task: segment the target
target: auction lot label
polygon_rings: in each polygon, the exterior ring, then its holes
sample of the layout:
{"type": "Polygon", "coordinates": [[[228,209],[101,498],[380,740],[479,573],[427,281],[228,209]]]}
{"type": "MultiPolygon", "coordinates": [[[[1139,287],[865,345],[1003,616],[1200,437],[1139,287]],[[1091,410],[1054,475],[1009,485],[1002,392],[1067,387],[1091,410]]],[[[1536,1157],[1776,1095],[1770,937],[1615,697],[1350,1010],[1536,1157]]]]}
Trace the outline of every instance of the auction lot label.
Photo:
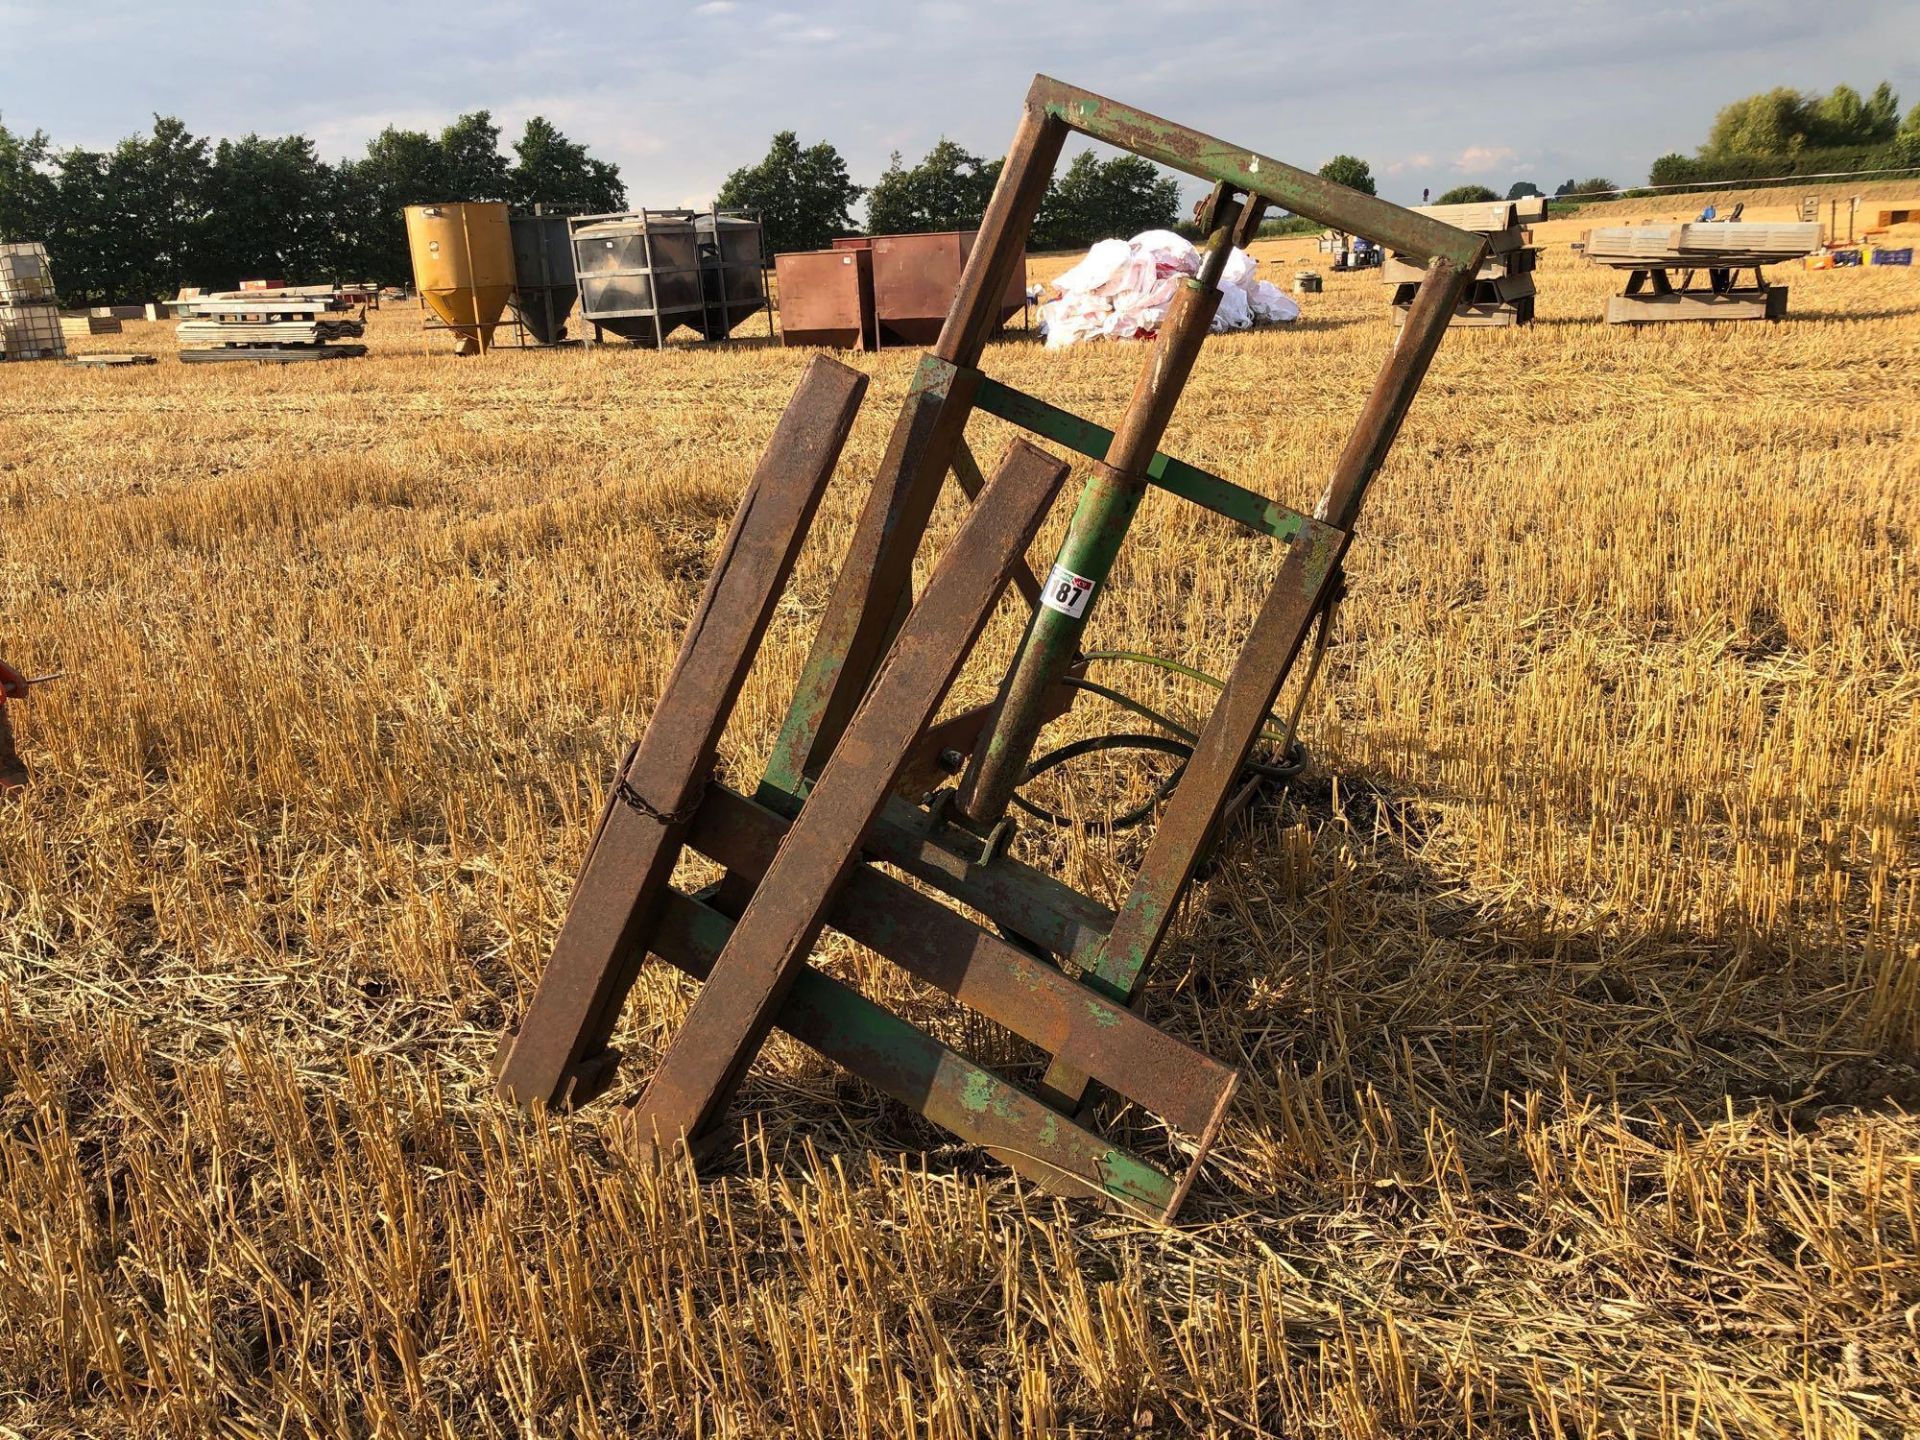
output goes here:
{"type": "Polygon", "coordinates": [[[1051,570],[1042,592],[1042,603],[1049,608],[1071,617],[1078,618],[1084,614],[1096,586],[1091,579],[1078,575],[1057,564],[1051,570]]]}

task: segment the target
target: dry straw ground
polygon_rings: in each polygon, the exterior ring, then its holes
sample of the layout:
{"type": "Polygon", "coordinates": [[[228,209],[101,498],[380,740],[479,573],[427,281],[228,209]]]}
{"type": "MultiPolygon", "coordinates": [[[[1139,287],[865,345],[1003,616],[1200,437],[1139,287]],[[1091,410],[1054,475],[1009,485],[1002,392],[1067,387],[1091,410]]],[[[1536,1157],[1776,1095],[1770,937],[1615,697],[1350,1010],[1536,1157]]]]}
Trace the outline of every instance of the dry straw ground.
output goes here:
{"type": "MultiPolygon", "coordinates": [[[[543,1125],[500,1110],[484,1081],[495,1040],[530,995],[611,762],[648,713],[727,516],[805,356],[760,348],[423,358],[408,313],[383,315],[369,360],[321,368],[0,369],[0,654],[66,675],[23,715],[35,786],[0,822],[0,1435],[1532,1435],[1893,1437],[1920,1423],[1920,886],[1915,873],[1920,781],[1920,270],[1793,274],[1789,322],[1635,332],[1598,322],[1613,274],[1580,266],[1549,226],[1536,327],[1450,336],[1363,522],[1339,644],[1308,714],[1313,778],[1239,836],[1170,942],[1150,1013],[1248,1072],[1244,1099],[1177,1234],[1050,1201],[788,1044],[771,1047],[743,1097],[757,1134],[722,1176],[652,1175],[611,1144],[610,1108],[543,1125]]],[[[1210,347],[1167,448],[1297,504],[1309,504],[1392,332],[1378,283],[1337,276],[1298,327],[1210,347]]],[[[1096,636],[1223,667],[1267,573],[1265,545],[1161,496],[1136,530],[1096,636]]],[[[886,354],[844,467],[724,755],[737,777],[763,752],[913,361],[886,354]]],[[[988,360],[1010,382],[1099,417],[1116,412],[1140,355],[1122,347],[1053,355],[1016,340],[988,360]]],[[[842,945],[830,962],[962,1043],[996,1056],[1012,1049],[842,945]]],[[[687,995],[655,973],[629,1012],[629,1096],[687,995]]],[[[1139,840],[1035,849],[1110,894],[1139,840]]],[[[160,326],[91,343],[172,350],[160,326]]]]}

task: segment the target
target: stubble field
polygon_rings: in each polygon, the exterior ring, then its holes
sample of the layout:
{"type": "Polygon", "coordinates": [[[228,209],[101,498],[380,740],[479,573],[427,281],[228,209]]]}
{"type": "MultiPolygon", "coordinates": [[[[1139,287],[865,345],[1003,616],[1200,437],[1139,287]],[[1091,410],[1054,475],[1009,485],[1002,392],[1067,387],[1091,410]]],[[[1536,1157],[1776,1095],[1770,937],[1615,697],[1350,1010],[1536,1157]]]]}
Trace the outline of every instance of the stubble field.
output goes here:
{"type": "MultiPolygon", "coordinates": [[[[659,1175],[616,1142],[613,1105],[536,1123],[493,1099],[486,1066],[533,990],[611,767],[650,711],[733,506],[807,355],[771,348],[424,355],[412,311],[382,312],[367,360],[323,366],[182,368],[161,325],[87,343],[165,356],[141,371],[0,366],[0,656],[65,675],[16,715],[35,784],[0,819],[0,1435],[1527,1435],[1896,1437],[1920,1421],[1920,271],[1791,272],[1787,322],[1633,330],[1599,322],[1615,274],[1578,265],[1566,224],[1544,227],[1539,324],[1450,335],[1361,521],[1337,642],[1307,712],[1310,776],[1240,830],[1165,949],[1147,1013],[1247,1073],[1239,1104],[1177,1232],[1049,1199],[789,1042],[771,1045],[742,1094],[749,1143],[713,1176],[659,1175]]],[[[1377,280],[1334,275],[1297,327],[1212,342],[1164,448],[1308,509],[1393,333],[1377,280]]],[[[1270,574],[1269,543],[1157,494],[1136,526],[1092,638],[1224,671],[1270,574]]],[[[907,351],[853,359],[875,376],[865,409],[722,755],[726,775],[749,780],[768,746],[914,361],[907,351]]],[[[1142,352],[1125,346],[1051,354],[1018,337],[989,350],[988,372],[1098,420],[1118,415],[1142,352]]],[[[1016,1052],[838,939],[828,963],[966,1050],[1016,1052]]],[[[655,966],[628,1007],[617,1099],[635,1095],[689,991],[655,966]]],[[[1112,899],[1144,842],[1133,833],[1026,851],[1112,899]]],[[[954,701],[981,699],[1019,624],[1008,607],[954,701]]],[[[1155,701],[1193,716],[1204,695],[1169,685],[1155,701]]],[[[1284,284],[1303,249],[1259,246],[1284,284]]],[[[1008,432],[979,421],[975,448],[990,464],[1008,432]]]]}

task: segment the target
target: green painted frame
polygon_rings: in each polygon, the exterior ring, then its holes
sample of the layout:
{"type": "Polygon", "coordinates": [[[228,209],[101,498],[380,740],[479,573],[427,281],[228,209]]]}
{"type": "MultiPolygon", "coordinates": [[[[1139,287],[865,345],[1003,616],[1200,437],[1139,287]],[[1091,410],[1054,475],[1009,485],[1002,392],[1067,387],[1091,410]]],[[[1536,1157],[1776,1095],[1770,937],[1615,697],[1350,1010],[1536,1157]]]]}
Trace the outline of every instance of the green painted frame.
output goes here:
{"type": "MultiPolygon", "coordinates": [[[[572,975],[574,1009],[543,1028],[530,1021],[503,1057],[502,1090],[525,1104],[582,1102],[605,1087],[619,1057],[605,1043],[638,961],[649,951],[704,979],[721,955],[785,827],[796,822],[913,606],[911,577],[935,499],[956,465],[979,485],[964,431],[978,409],[1100,462],[1075,515],[1110,560],[1146,487],[1153,484],[1267,535],[1286,547],[1280,570],[1152,840],[1132,892],[1116,912],[1006,855],[995,836],[954,821],[953,807],[886,799],[856,845],[862,861],[814,913],[905,968],[1056,1055],[1042,1085],[1023,1090],[803,961],[771,1022],[1037,1181],[1163,1220],[1173,1219],[1222,1123],[1238,1076],[1218,1062],[1136,1028],[1139,987],[1306,635],[1336,592],[1354,518],[1485,247],[1480,238],[1043,76],[1037,78],[939,340],[917,368],[759,787],[749,799],[710,785],[695,799],[649,800],[624,778],[609,797],[595,843],[644,829],[656,871],[689,843],[727,865],[727,880],[692,897],[661,886],[629,907],[620,881],[587,899],[593,854],[569,915],[588,916],[606,941],[572,975]],[[1272,203],[1429,260],[1427,276],[1314,515],[1304,515],[1157,450],[1217,299],[1212,284],[1231,238],[1248,232],[1272,203]],[[1213,181],[1213,238],[1198,281],[1183,287],[1123,425],[1114,432],[983,376],[978,361],[1068,131],[1077,131],[1213,181]],[[1100,1138],[1084,1117],[1089,1068],[1131,1092],[1154,1093],[1186,1139],[1185,1173],[1174,1174],[1100,1138]],[[1000,934],[884,875],[889,864],[993,921],[1000,934]],[[1133,1071],[1147,1050],[1162,1057],[1150,1078],[1133,1071]]],[[[975,737],[974,780],[985,756],[1025,761],[1000,732],[1017,707],[1036,730],[1080,693],[1057,682],[1075,669],[1065,632],[1053,638],[1050,680],[1022,699],[927,728],[897,763],[897,777],[921,773],[930,736],[975,737]]],[[[711,658],[736,676],[759,643],[740,601],[745,651],[711,658]]],[[[751,1041],[732,1058],[736,1071],[751,1059],[751,1041]]]]}

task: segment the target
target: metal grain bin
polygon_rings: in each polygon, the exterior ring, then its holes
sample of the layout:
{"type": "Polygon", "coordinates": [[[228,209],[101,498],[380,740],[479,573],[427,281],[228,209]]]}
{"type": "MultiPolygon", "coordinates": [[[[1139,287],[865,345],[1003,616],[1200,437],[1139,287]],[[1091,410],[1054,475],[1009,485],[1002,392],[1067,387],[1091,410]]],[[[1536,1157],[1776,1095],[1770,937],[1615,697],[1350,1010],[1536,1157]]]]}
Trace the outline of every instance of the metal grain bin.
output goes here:
{"type": "Polygon", "coordinates": [[[543,346],[557,344],[566,338],[566,321],[578,297],[574,255],[566,216],[538,214],[512,215],[511,224],[516,280],[513,308],[527,333],[543,346]]]}
{"type": "Polygon", "coordinates": [[[871,254],[867,251],[842,248],[822,251],[789,253],[774,257],[783,345],[807,345],[862,350],[875,347],[871,254]]]}
{"type": "Polygon", "coordinates": [[[457,354],[473,354],[488,347],[515,284],[514,257],[506,205],[497,201],[409,206],[405,214],[416,289],[434,316],[458,337],[457,354]]]}
{"type": "Polygon", "coordinates": [[[699,244],[692,211],[640,211],[620,214],[574,217],[569,221],[583,318],[594,326],[597,339],[607,331],[633,342],[660,346],[681,324],[703,332],[705,316],[699,244]]]}
{"type": "MultiPolygon", "coordinates": [[[[882,343],[929,345],[937,339],[955,295],[976,231],[964,231],[870,237],[878,334],[882,343]]],[[[1025,301],[1025,261],[1011,272],[999,315],[1000,324],[1022,311],[1025,301]]]]}
{"type": "Polygon", "coordinates": [[[763,239],[761,222],[742,215],[716,211],[695,217],[703,268],[703,291],[707,306],[703,332],[708,340],[724,340],[744,321],[767,306],[763,265],[763,239]]]}

